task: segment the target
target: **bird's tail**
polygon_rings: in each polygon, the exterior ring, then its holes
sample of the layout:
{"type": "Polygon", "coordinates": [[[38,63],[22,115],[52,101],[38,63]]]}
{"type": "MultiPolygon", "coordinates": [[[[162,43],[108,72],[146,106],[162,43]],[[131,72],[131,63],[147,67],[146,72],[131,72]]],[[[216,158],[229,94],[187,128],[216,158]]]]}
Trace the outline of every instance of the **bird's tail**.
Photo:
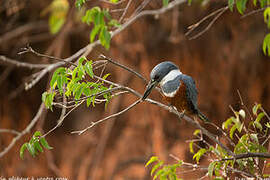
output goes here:
{"type": "Polygon", "coordinates": [[[202,113],[198,110],[198,112],[197,116],[202,120],[205,122],[210,122],[210,120],[202,113]]]}

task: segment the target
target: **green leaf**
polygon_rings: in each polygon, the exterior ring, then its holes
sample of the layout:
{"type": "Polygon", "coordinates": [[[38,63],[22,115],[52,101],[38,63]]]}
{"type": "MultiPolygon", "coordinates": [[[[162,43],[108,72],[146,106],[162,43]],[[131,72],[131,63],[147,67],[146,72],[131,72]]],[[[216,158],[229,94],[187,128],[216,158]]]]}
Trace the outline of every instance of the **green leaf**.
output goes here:
{"type": "Polygon", "coordinates": [[[261,9],[262,8],[263,8],[267,5],[267,1],[269,0],[260,0],[261,9]]]}
{"type": "Polygon", "coordinates": [[[50,86],[53,90],[55,88],[58,75],[57,71],[55,71],[50,82],[50,86]]]}
{"type": "Polygon", "coordinates": [[[236,0],[236,5],[237,9],[240,14],[243,14],[246,9],[246,6],[247,0],[236,0]]]}
{"type": "Polygon", "coordinates": [[[33,136],[34,137],[38,137],[42,136],[42,135],[40,131],[36,131],[33,136]]]}
{"type": "Polygon", "coordinates": [[[259,114],[256,119],[255,121],[260,122],[261,120],[265,115],[265,114],[266,113],[263,112],[259,113],[259,114]]]}
{"type": "Polygon", "coordinates": [[[263,128],[262,127],[261,123],[257,121],[254,121],[254,125],[257,127],[255,128],[258,128],[261,132],[263,128]]]}
{"type": "Polygon", "coordinates": [[[40,140],[41,145],[45,148],[48,149],[53,149],[53,147],[49,146],[49,145],[45,138],[43,137],[41,137],[40,140]]]}
{"type": "Polygon", "coordinates": [[[237,125],[235,123],[230,130],[230,138],[233,139],[233,137],[234,133],[237,128],[237,125]]]}
{"type": "Polygon", "coordinates": [[[51,15],[49,19],[49,25],[51,34],[56,34],[58,31],[59,33],[59,31],[64,24],[65,23],[65,19],[64,17],[60,17],[53,15],[51,15]]]}
{"type": "Polygon", "coordinates": [[[101,30],[99,35],[99,39],[101,43],[102,47],[103,46],[108,50],[110,46],[111,36],[111,35],[108,31],[106,26],[104,26],[101,30]]]}
{"type": "Polygon", "coordinates": [[[78,62],[78,66],[82,66],[83,62],[88,60],[87,59],[85,56],[83,56],[79,58],[78,62]]]}
{"type": "Polygon", "coordinates": [[[157,169],[163,165],[163,161],[159,161],[156,165],[155,164],[151,171],[151,177],[157,169]]]}
{"type": "Polygon", "coordinates": [[[26,147],[29,152],[32,156],[35,156],[36,152],[33,146],[31,145],[33,144],[27,143],[26,142],[26,147]]]}
{"type": "Polygon", "coordinates": [[[156,180],[156,178],[159,178],[157,177],[164,173],[164,171],[165,170],[161,169],[160,170],[159,169],[153,178],[153,180],[156,180]]]}
{"type": "Polygon", "coordinates": [[[191,141],[189,144],[189,148],[191,153],[194,153],[193,145],[194,141],[191,141]]]}
{"type": "Polygon", "coordinates": [[[264,54],[270,56],[270,33],[268,33],[265,37],[263,41],[263,48],[262,46],[264,54]]]}
{"type": "Polygon", "coordinates": [[[83,92],[85,87],[86,87],[86,84],[83,82],[76,90],[75,95],[75,99],[78,100],[81,96],[83,92]]]}
{"type": "Polygon", "coordinates": [[[110,0],[110,2],[115,3],[116,3],[120,0],[110,0]]]}
{"type": "Polygon", "coordinates": [[[191,5],[192,1],[193,0],[188,0],[188,5],[191,5]]]}
{"type": "Polygon", "coordinates": [[[85,70],[90,77],[93,78],[94,76],[92,64],[92,61],[88,61],[85,65],[85,67],[84,65],[85,70]]]}
{"type": "Polygon", "coordinates": [[[254,115],[258,115],[257,114],[258,109],[261,107],[261,104],[255,104],[252,109],[254,115]]]}
{"type": "Polygon", "coordinates": [[[36,150],[37,153],[37,150],[41,152],[42,154],[43,150],[41,146],[38,141],[35,141],[33,145],[34,145],[34,147],[36,150]]]}
{"type": "Polygon", "coordinates": [[[208,167],[208,174],[210,178],[212,178],[215,166],[217,162],[215,161],[214,161],[210,163],[208,167]]]}
{"type": "Polygon", "coordinates": [[[163,6],[166,6],[164,7],[168,6],[169,0],[163,0],[163,6]]]}
{"type": "Polygon", "coordinates": [[[228,5],[230,10],[233,11],[234,1],[235,0],[228,0],[228,5]]]}
{"type": "Polygon", "coordinates": [[[270,125],[268,121],[265,125],[267,128],[270,128],[270,125]]]}
{"type": "Polygon", "coordinates": [[[112,18],[110,14],[108,9],[104,9],[103,12],[104,16],[109,20],[113,19],[112,18]]]}
{"type": "Polygon", "coordinates": [[[100,30],[102,26],[101,25],[98,25],[94,26],[94,27],[91,32],[90,35],[90,42],[93,42],[94,41],[96,36],[100,30]]]}
{"type": "Polygon", "coordinates": [[[197,136],[200,132],[201,134],[201,130],[200,129],[196,129],[193,134],[193,135],[197,136]]]}
{"type": "Polygon", "coordinates": [[[59,75],[57,78],[57,86],[60,93],[61,95],[63,93],[63,89],[64,81],[63,75],[59,75]]]}
{"type": "Polygon", "coordinates": [[[112,27],[117,27],[117,28],[121,27],[121,24],[115,19],[113,19],[109,21],[108,25],[112,27]]]}
{"type": "Polygon", "coordinates": [[[159,160],[157,156],[152,156],[148,162],[146,163],[145,167],[146,167],[152,163],[159,160]]]}
{"type": "Polygon", "coordinates": [[[257,6],[257,0],[253,0],[253,5],[256,6],[257,6]]]}
{"type": "Polygon", "coordinates": [[[24,152],[27,147],[27,143],[25,143],[21,146],[20,151],[20,157],[22,160],[24,156],[24,152]]]}
{"type": "Polygon", "coordinates": [[[203,148],[199,149],[199,150],[195,155],[194,153],[193,159],[196,159],[197,163],[198,163],[201,157],[202,156],[208,151],[204,148],[203,148]]]}
{"type": "Polygon", "coordinates": [[[75,3],[76,8],[80,9],[86,1],[87,0],[77,0],[75,3]]]}
{"type": "Polygon", "coordinates": [[[233,123],[231,122],[235,121],[235,117],[230,117],[230,118],[226,120],[226,121],[222,123],[222,129],[228,129],[228,127],[233,123]]]}

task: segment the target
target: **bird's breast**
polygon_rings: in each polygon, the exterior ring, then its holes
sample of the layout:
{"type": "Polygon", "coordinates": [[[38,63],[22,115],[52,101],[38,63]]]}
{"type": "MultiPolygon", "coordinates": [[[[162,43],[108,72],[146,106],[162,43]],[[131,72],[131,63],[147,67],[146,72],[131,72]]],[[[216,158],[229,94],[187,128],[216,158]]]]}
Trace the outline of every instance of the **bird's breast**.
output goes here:
{"type": "Polygon", "coordinates": [[[165,100],[171,105],[177,108],[178,111],[185,111],[187,113],[192,113],[192,108],[190,107],[190,103],[188,98],[187,95],[187,91],[186,86],[181,80],[181,82],[177,90],[174,91],[176,92],[171,93],[169,97],[168,94],[164,93],[163,92],[165,100]]]}

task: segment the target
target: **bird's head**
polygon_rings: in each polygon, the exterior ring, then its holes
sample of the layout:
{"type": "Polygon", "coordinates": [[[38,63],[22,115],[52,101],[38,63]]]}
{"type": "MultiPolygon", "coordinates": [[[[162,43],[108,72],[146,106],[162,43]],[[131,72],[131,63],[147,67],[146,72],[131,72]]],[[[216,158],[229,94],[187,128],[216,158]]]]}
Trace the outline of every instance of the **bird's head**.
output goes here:
{"type": "Polygon", "coordinates": [[[155,87],[159,84],[163,84],[166,81],[174,79],[177,74],[182,73],[178,70],[180,69],[173,63],[169,61],[165,61],[161,63],[160,63],[153,68],[150,75],[150,80],[143,95],[142,100],[145,100],[148,96],[154,87],[155,87]]]}

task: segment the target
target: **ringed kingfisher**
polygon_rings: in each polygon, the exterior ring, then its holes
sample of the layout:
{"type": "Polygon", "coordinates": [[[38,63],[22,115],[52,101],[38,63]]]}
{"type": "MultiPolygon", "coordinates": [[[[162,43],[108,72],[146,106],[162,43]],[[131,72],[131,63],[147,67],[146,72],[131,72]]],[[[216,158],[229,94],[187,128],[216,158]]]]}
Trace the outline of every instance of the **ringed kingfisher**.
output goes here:
{"type": "Polygon", "coordinates": [[[187,75],[183,74],[175,64],[169,61],[164,61],[153,68],[150,75],[150,80],[143,95],[142,100],[146,99],[154,87],[160,84],[161,89],[166,101],[171,105],[175,107],[178,111],[183,112],[188,115],[197,116],[202,120],[209,123],[209,119],[205,115],[201,113],[197,106],[197,97],[198,93],[193,78],[187,75]]]}

